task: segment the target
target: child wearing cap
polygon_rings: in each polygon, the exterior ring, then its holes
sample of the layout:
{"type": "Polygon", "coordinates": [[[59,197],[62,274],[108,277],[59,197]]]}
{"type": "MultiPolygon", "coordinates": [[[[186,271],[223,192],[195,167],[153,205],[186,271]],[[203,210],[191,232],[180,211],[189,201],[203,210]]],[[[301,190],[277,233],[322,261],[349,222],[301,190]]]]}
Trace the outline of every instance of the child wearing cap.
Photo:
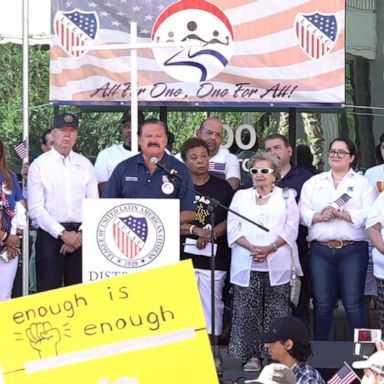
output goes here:
{"type": "Polygon", "coordinates": [[[306,384],[313,383],[326,384],[318,371],[307,363],[308,358],[312,355],[312,349],[310,341],[310,336],[308,328],[302,320],[296,317],[285,317],[276,319],[272,322],[268,332],[261,335],[261,340],[270,354],[273,360],[285,365],[291,369],[295,377],[298,384],[306,384]]]}

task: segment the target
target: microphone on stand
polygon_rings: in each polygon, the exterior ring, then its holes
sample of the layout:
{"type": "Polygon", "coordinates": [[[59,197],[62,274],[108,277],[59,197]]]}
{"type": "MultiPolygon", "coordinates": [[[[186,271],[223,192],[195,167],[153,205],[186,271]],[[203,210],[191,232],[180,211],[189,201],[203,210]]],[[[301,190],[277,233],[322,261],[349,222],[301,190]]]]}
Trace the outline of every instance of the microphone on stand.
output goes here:
{"type": "Polygon", "coordinates": [[[150,159],[150,163],[155,165],[167,173],[171,178],[175,178],[175,177],[181,180],[183,179],[182,175],[180,175],[176,169],[170,169],[163,163],[161,163],[157,157],[153,157],[150,159]]]}

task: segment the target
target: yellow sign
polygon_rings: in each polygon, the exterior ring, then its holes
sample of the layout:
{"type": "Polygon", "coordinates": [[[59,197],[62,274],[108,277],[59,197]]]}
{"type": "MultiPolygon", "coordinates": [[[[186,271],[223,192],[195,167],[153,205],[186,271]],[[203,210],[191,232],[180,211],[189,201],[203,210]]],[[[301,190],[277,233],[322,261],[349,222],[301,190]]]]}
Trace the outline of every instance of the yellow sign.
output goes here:
{"type": "Polygon", "coordinates": [[[0,384],[56,384],[61,383],[96,384],[141,384],[218,383],[198,291],[191,262],[185,261],[177,264],[102,281],[63,288],[5,302],[0,304],[0,384]]]}

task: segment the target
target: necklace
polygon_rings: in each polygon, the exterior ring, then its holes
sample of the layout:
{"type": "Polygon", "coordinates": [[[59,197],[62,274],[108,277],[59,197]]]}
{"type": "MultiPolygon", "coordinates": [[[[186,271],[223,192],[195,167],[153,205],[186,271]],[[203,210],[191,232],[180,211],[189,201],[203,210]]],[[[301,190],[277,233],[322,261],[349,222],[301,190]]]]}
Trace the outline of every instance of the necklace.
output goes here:
{"type": "Polygon", "coordinates": [[[261,195],[257,193],[257,189],[256,192],[256,198],[259,199],[268,199],[271,195],[273,191],[273,187],[270,193],[269,191],[269,193],[265,195],[261,195]]]}

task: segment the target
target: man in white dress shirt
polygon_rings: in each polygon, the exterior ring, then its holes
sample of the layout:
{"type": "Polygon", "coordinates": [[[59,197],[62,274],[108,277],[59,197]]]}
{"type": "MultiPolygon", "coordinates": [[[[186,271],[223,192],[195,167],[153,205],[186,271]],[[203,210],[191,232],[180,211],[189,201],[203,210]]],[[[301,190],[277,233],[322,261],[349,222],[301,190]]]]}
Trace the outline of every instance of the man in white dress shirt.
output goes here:
{"type": "Polygon", "coordinates": [[[222,145],[224,128],[220,120],[216,117],[210,117],[203,121],[196,133],[196,137],[203,139],[208,144],[209,150],[209,172],[215,176],[226,180],[231,186],[233,190],[237,190],[240,185],[240,167],[238,158],[222,145]]]}
{"type": "MultiPolygon", "coordinates": [[[[120,121],[122,138],[123,142],[118,144],[113,145],[101,151],[98,155],[95,164],[95,171],[100,194],[102,193],[113,171],[118,164],[123,161],[134,155],[131,151],[131,115],[130,110],[126,110],[123,115],[120,121]]],[[[144,114],[140,111],[138,111],[138,124],[141,125],[145,119],[144,114]]]]}
{"type": "Polygon", "coordinates": [[[97,182],[92,164],[87,158],[73,151],[78,135],[78,118],[71,114],[60,114],[54,118],[54,128],[52,132],[54,141],[52,149],[35,159],[29,168],[28,177],[29,212],[31,218],[39,228],[36,241],[36,257],[37,291],[40,292],[82,282],[82,235],[81,231],[82,215],[82,203],[85,198],[98,198],[97,182]]]}

